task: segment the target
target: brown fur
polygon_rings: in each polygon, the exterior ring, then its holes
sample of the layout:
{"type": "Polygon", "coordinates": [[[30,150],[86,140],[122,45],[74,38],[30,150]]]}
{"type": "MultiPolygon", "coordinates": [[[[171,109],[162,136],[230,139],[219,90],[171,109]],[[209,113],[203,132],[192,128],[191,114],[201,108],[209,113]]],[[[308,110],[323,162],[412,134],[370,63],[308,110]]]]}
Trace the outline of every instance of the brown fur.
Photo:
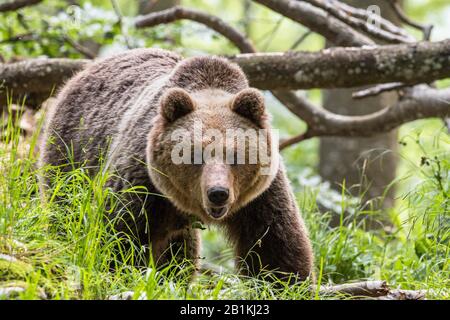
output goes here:
{"type": "MultiPolygon", "coordinates": [[[[223,133],[228,129],[270,129],[262,95],[257,90],[249,88],[245,76],[237,66],[221,58],[197,57],[184,60],[174,53],[155,49],[138,49],[96,62],[70,80],[58,96],[56,105],[51,111],[45,128],[40,165],[66,165],[68,161],[66,145],[72,146],[75,165],[90,165],[90,174],[95,174],[101,152],[106,153],[108,169],[114,171],[121,178],[109,179],[107,186],[118,192],[132,186],[144,186],[149,193],[145,195],[126,194],[132,216],[124,214],[120,224],[116,225],[117,231],[133,234],[141,244],[152,249],[153,258],[161,266],[173,257],[169,248],[179,248],[190,259],[197,262],[199,253],[199,234],[190,224],[190,215],[207,223],[214,223],[224,227],[235,246],[240,268],[244,273],[256,275],[262,270],[274,270],[296,274],[303,279],[310,275],[312,267],[312,253],[307,234],[277,152],[273,156],[272,165],[278,168],[273,176],[261,175],[261,163],[230,165],[222,163],[187,164],[174,164],[170,158],[175,142],[170,135],[177,129],[191,130],[195,121],[201,120],[205,129],[213,128],[223,133]],[[208,212],[210,204],[206,195],[209,188],[218,185],[229,188],[230,192],[226,205],[226,215],[215,220],[208,212]]],[[[201,142],[203,150],[213,142],[205,136],[201,142]]],[[[270,133],[265,141],[270,149],[272,143],[270,133]]],[[[49,185],[51,181],[43,179],[43,185],[49,185]]],[[[118,208],[115,214],[122,214],[118,208]]]]}

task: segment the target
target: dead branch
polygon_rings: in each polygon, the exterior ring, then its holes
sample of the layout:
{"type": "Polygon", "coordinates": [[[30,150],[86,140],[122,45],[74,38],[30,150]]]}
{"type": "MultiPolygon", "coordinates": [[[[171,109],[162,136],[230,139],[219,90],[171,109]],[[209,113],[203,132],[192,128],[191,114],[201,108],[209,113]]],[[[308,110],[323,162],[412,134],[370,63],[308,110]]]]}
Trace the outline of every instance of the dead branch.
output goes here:
{"type": "MultiPolygon", "coordinates": [[[[308,139],[308,138],[305,134],[301,134],[296,136],[295,136],[281,140],[279,144],[279,150],[282,150],[289,146],[296,144],[308,139]]],[[[279,98],[280,102],[282,102],[283,98],[279,98]]]]}
{"type": "MultiPolygon", "coordinates": [[[[414,120],[433,117],[444,118],[450,116],[450,88],[439,90],[431,88],[427,86],[419,86],[412,89],[399,100],[395,105],[389,106],[377,112],[368,115],[360,116],[350,116],[338,115],[313,105],[305,99],[295,94],[284,92],[281,97],[279,91],[275,91],[275,96],[295,114],[307,123],[308,127],[307,131],[296,138],[303,140],[308,138],[320,136],[354,136],[365,137],[387,132],[403,124],[414,120]]],[[[289,139],[293,145],[296,141],[295,137],[289,139]]],[[[285,142],[282,147],[285,148],[291,144],[285,142]]]]}
{"type": "Polygon", "coordinates": [[[65,35],[64,37],[63,35],[63,40],[66,42],[73,48],[78,52],[85,56],[86,58],[90,59],[94,59],[96,58],[96,54],[89,49],[78,42],[70,38],[69,36],[65,35]]]}
{"type": "Polygon", "coordinates": [[[13,11],[20,9],[24,7],[35,5],[43,1],[41,0],[12,0],[14,1],[9,1],[5,3],[0,4],[0,12],[4,12],[13,11]]]}
{"type": "MultiPolygon", "coordinates": [[[[415,42],[415,39],[411,36],[400,31],[401,29],[389,23],[389,31],[377,26],[377,24],[368,23],[368,19],[373,20],[373,17],[368,15],[363,19],[354,16],[348,13],[349,10],[342,10],[339,1],[331,0],[326,1],[316,0],[299,0],[308,3],[325,11],[336,18],[357,30],[361,30],[376,39],[389,43],[402,43],[415,42]],[[395,30],[395,32],[391,31],[395,30]]],[[[379,23],[385,19],[375,15],[372,15],[377,17],[377,22],[379,23]]],[[[353,8],[347,5],[347,7],[353,8]]],[[[386,26],[386,23],[382,24],[386,26]]]]}
{"type": "Polygon", "coordinates": [[[326,286],[322,286],[320,290],[320,294],[325,296],[342,294],[345,295],[365,297],[375,297],[386,296],[389,292],[389,287],[385,281],[365,281],[361,282],[349,283],[343,284],[326,286]]]}
{"type": "Polygon", "coordinates": [[[424,39],[425,40],[429,40],[431,36],[432,28],[433,30],[433,25],[423,25],[413,21],[404,13],[401,7],[397,2],[396,0],[386,0],[391,6],[398,18],[404,23],[412,27],[422,31],[424,39]]]}
{"type": "MultiPolygon", "coordinates": [[[[450,39],[439,42],[423,42],[415,44],[392,45],[358,49],[352,48],[334,48],[315,53],[298,52],[242,54],[229,58],[244,70],[252,86],[261,89],[274,90],[324,88],[342,88],[384,83],[401,82],[408,85],[431,82],[440,79],[450,77],[450,39]]],[[[87,60],[55,59],[30,59],[32,60],[11,64],[0,64],[0,82],[3,86],[0,90],[0,101],[4,102],[6,98],[6,89],[12,90],[16,96],[28,96],[27,100],[30,105],[36,106],[51,94],[53,88],[60,85],[75,72],[79,70],[86,64],[87,60]]]]}
{"type": "Polygon", "coordinates": [[[426,292],[423,290],[417,290],[419,291],[397,289],[391,290],[385,281],[363,281],[361,282],[350,283],[334,285],[321,286],[319,294],[323,296],[332,296],[345,295],[361,299],[370,298],[381,300],[424,300],[426,292]]]}
{"type": "Polygon", "coordinates": [[[204,13],[196,10],[185,8],[178,6],[169,9],[153,13],[140,17],[136,20],[135,25],[137,28],[152,27],[161,24],[167,24],[179,20],[185,19],[195,21],[205,25],[227,38],[235,45],[237,46],[242,53],[248,53],[255,52],[255,49],[251,42],[245,37],[245,35],[236,29],[230,26],[221,19],[215,16],[204,13]]]}
{"type": "Polygon", "coordinates": [[[7,99],[13,97],[14,102],[26,98],[26,104],[31,107],[37,107],[50,96],[55,89],[60,86],[75,73],[80,70],[87,64],[89,60],[63,59],[32,59],[10,64],[0,64],[0,100],[1,104],[5,103],[7,99]]]}
{"type": "Polygon", "coordinates": [[[385,296],[381,296],[376,299],[380,300],[424,300],[426,295],[426,291],[424,290],[402,290],[399,289],[395,290],[390,290],[388,294],[385,296]]]}
{"type": "Polygon", "coordinates": [[[230,58],[242,67],[254,87],[270,90],[285,89],[336,88],[344,88],[383,83],[400,82],[411,85],[421,83],[427,83],[435,80],[450,77],[450,39],[439,42],[423,42],[408,44],[354,48],[332,48],[313,53],[301,52],[271,53],[245,54],[230,58]]]}
{"type": "Polygon", "coordinates": [[[372,87],[355,92],[352,94],[352,98],[355,99],[361,99],[369,97],[376,96],[382,93],[392,91],[398,90],[409,86],[403,83],[395,82],[396,83],[392,83],[382,84],[372,87]]]}
{"type": "Polygon", "coordinates": [[[411,37],[407,32],[390,21],[377,14],[372,13],[367,10],[355,7],[352,6],[340,1],[332,0],[334,5],[336,5],[341,10],[345,12],[349,15],[367,22],[371,22],[379,26],[382,30],[386,30],[390,33],[405,37],[411,37]]]}
{"type": "Polygon", "coordinates": [[[290,49],[290,50],[294,50],[304,42],[308,36],[309,37],[313,32],[310,30],[308,30],[298,38],[292,45],[290,49]]]}
{"type": "Polygon", "coordinates": [[[278,13],[304,25],[306,27],[315,32],[320,34],[337,46],[354,46],[371,45],[375,43],[368,37],[349,26],[345,23],[334,17],[330,16],[322,10],[307,3],[290,0],[253,0],[253,1],[263,5],[278,13]]]}

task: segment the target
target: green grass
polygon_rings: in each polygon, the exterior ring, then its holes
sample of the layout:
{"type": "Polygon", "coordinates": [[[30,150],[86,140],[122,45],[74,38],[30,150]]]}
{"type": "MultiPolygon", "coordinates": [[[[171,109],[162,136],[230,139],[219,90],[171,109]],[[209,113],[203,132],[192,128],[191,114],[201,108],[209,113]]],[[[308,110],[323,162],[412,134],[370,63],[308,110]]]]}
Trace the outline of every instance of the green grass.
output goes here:
{"type": "MultiPolygon", "coordinates": [[[[0,148],[0,288],[19,287],[24,290],[8,298],[33,299],[101,299],[132,290],[134,300],[144,295],[149,299],[318,299],[324,298],[308,288],[308,282],[291,285],[278,281],[274,284],[236,275],[233,269],[233,253],[221,234],[213,228],[203,231],[204,261],[221,268],[219,273],[200,273],[191,283],[187,277],[173,277],[171,269],[139,268],[119,262],[118,255],[124,260],[131,259],[141,248],[117,250],[120,241],[103,218],[111,195],[103,187],[107,174],[101,174],[91,179],[82,168],[55,177],[55,191],[48,196],[45,203],[40,199],[37,180],[36,157],[33,151],[38,136],[24,139],[14,125],[14,119],[8,119],[0,148]],[[110,271],[111,262],[115,267],[115,271],[110,271]]],[[[315,254],[317,276],[322,284],[347,282],[365,279],[384,279],[393,287],[408,289],[429,289],[428,298],[448,299],[450,289],[449,255],[450,224],[449,203],[449,153],[450,139],[440,123],[430,121],[412,124],[402,130],[403,160],[398,180],[399,192],[397,206],[388,212],[395,228],[389,232],[382,230],[366,232],[357,217],[371,213],[358,201],[347,195],[347,190],[332,195],[343,212],[350,208],[354,214],[349,222],[341,218],[341,225],[332,229],[328,225],[332,213],[319,213],[316,199],[334,191],[321,189],[321,183],[305,186],[293,180],[299,206],[309,228],[315,254]]],[[[290,171],[297,172],[301,166],[312,162],[311,157],[302,158],[302,148],[312,149],[314,141],[290,150],[288,158],[290,171]]]]}

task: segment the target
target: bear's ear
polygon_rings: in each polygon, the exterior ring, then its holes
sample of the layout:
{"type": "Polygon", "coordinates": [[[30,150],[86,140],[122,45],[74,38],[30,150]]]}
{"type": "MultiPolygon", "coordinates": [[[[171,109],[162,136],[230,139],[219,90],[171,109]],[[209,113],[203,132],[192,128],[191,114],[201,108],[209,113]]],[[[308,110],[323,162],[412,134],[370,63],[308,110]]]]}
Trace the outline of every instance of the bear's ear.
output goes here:
{"type": "Polygon", "coordinates": [[[160,113],[168,122],[172,122],[188,114],[194,110],[194,103],[190,96],[188,92],[180,88],[172,88],[167,90],[160,100],[160,113]]]}
{"type": "Polygon", "coordinates": [[[248,88],[239,92],[235,97],[232,103],[231,109],[235,112],[244,117],[258,124],[260,124],[265,114],[265,110],[264,99],[263,95],[257,90],[252,88],[248,88]]]}

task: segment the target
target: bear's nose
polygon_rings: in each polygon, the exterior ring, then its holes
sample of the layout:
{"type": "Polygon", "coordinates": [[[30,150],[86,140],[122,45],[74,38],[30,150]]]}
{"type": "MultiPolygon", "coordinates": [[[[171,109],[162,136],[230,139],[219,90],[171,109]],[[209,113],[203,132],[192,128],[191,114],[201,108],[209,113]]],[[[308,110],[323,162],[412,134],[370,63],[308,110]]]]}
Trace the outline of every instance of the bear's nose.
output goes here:
{"type": "Polygon", "coordinates": [[[208,189],[207,194],[209,200],[212,204],[220,206],[225,204],[229,197],[229,190],[225,188],[221,187],[213,187],[208,189]]]}

